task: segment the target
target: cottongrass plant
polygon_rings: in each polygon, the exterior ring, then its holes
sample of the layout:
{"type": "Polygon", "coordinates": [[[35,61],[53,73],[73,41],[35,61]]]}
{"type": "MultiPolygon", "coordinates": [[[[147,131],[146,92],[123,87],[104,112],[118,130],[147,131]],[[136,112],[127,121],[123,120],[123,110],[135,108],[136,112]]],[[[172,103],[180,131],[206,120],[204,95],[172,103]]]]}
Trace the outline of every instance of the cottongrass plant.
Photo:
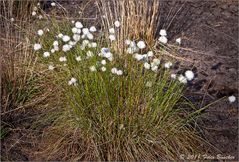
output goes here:
{"type": "Polygon", "coordinates": [[[197,110],[190,102],[183,97],[184,88],[184,84],[193,79],[191,71],[184,75],[177,76],[176,74],[172,74],[170,69],[174,64],[170,61],[165,61],[157,57],[152,47],[145,43],[144,39],[138,37],[134,38],[125,36],[120,42],[124,45],[122,50],[115,49],[113,36],[117,37],[122,26],[118,20],[115,20],[114,26],[105,33],[93,26],[89,27],[79,21],[74,22],[60,23],[53,21],[48,30],[46,28],[36,30],[36,38],[33,47],[35,54],[39,57],[41,62],[53,77],[53,83],[62,90],[56,96],[61,97],[62,103],[57,112],[53,112],[54,120],[51,120],[51,125],[43,135],[43,150],[41,153],[46,156],[46,160],[99,160],[105,161],[118,160],[122,161],[141,160],[178,160],[181,154],[196,154],[202,151],[201,144],[203,140],[197,133],[194,123],[194,119],[200,114],[201,110],[197,110]],[[43,30],[42,34],[39,35],[39,30],[43,30]]]}

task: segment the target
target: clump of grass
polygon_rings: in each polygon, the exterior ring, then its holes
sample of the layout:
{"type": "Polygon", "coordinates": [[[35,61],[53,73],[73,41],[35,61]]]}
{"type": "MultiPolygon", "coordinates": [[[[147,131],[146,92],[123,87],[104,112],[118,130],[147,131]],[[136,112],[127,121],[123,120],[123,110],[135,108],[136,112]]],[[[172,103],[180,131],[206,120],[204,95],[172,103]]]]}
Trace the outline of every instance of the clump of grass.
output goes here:
{"type": "MultiPolygon", "coordinates": [[[[56,86],[61,88],[62,95],[61,96],[62,104],[57,112],[53,112],[54,121],[44,135],[45,146],[43,153],[47,155],[48,160],[118,160],[122,161],[141,160],[178,160],[181,153],[186,154],[196,154],[202,152],[200,143],[204,140],[198,135],[193,122],[199,113],[193,105],[183,97],[184,89],[184,85],[176,79],[171,79],[170,62],[163,64],[158,57],[158,53],[154,55],[154,47],[145,45],[142,39],[136,38],[128,44],[130,47],[125,46],[123,50],[115,50],[115,43],[112,39],[108,41],[108,35],[113,33],[116,35],[125,29],[110,30],[109,33],[103,33],[96,36],[93,31],[89,32],[87,27],[83,27],[80,22],[74,22],[74,26],[69,23],[59,23],[53,21],[48,33],[46,30],[38,32],[40,36],[34,47],[39,57],[41,62],[53,77],[53,81],[56,86]],[[133,52],[129,54],[128,48],[134,48],[133,52]],[[92,43],[96,43],[98,45],[93,47],[92,43]],[[146,53],[148,52],[152,52],[150,56],[146,53]],[[78,35],[80,39],[76,39],[78,35]]],[[[123,45],[125,40],[120,40],[123,45]]],[[[128,34],[124,36],[128,39],[128,34]]],[[[162,49],[162,53],[166,49],[162,49]]]]}
{"type": "Polygon", "coordinates": [[[24,39],[23,35],[25,34],[24,28],[26,28],[27,23],[25,22],[29,17],[29,10],[36,1],[14,1],[11,0],[7,1],[0,1],[1,11],[0,19],[1,21],[1,52],[0,56],[1,64],[1,106],[1,136],[6,137],[6,132],[10,132],[12,127],[13,129],[15,123],[19,120],[19,116],[23,115],[26,109],[32,106],[36,101],[36,95],[40,95],[39,90],[40,84],[35,70],[35,65],[36,57],[32,55],[30,51],[29,40],[24,39]]]}

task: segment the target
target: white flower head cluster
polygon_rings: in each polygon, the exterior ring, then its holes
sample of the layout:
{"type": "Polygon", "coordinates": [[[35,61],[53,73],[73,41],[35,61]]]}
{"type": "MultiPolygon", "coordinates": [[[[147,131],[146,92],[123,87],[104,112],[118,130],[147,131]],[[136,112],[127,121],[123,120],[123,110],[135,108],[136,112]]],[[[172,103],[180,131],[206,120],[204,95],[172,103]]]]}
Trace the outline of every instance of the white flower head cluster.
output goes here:
{"type": "Polygon", "coordinates": [[[32,16],[36,16],[37,12],[36,14],[36,11],[33,11],[32,14],[32,16]]]}
{"type": "Polygon", "coordinates": [[[106,65],[107,61],[106,63],[106,60],[102,60],[101,63],[102,65],[106,65]]]}
{"type": "Polygon", "coordinates": [[[162,43],[165,44],[169,41],[168,40],[166,36],[167,36],[167,33],[165,29],[161,29],[160,32],[160,36],[158,40],[162,43]]]}
{"type": "Polygon", "coordinates": [[[44,16],[40,15],[38,17],[39,20],[43,19],[43,17],[44,16]]]}
{"type": "Polygon", "coordinates": [[[67,42],[70,41],[70,37],[68,35],[64,35],[62,38],[63,42],[67,42]]]}
{"type": "Polygon", "coordinates": [[[136,43],[134,41],[126,40],[125,42],[129,47],[127,49],[127,53],[132,54],[133,54],[139,51],[139,48],[138,48],[136,43]]]}
{"type": "Polygon", "coordinates": [[[193,80],[195,76],[193,72],[194,71],[188,70],[185,72],[185,77],[186,77],[188,81],[192,81],[193,80]]]}
{"type": "Polygon", "coordinates": [[[231,96],[229,96],[228,99],[230,103],[232,103],[236,101],[236,97],[233,95],[231,96]]]}
{"type": "Polygon", "coordinates": [[[68,81],[68,85],[76,85],[77,79],[73,77],[68,81]]]}
{"type": "Polygon", "coordinates": [[[158,59],[157,58],[153,59],[153,62],[151,64],[151,69],[153,72],[157,72],[160,64],[162,62],[158,59]]]}
{"type": "Polygon", "coordinates": [[[108,59],[109,61],[113,61],[113,54],[111,53],[109,48],[102,47],[104,48],[101,49],[101,53],[98,55],[108,59]]]}
{"type": "Polygon", "coordinates": [[[86,56],[87,54],[87,58],[90,58],[94,56],[93,52],[91,51],[87,51],[86,56]]]}
{"type": "Polygon", "coordinates": [[[120,23],[118,20],[114,22],[115,27],[119,28],[121,24],[120,23]]]}
{"type": "Polygon", "coordinates": [[[56,5],[55,1],[54,3],[53,1],[51,4],[52,7],[55,7],[56,5]]]}
{"type": "Polygon", "coordinates": [[[153,57],[154,55],[153,51],[148,51],[147,56],[148,57],[153,57]]]}
{"type": "Polygon", "coordinates": [[[177,38],[176,41],[177,44],[181,45],[181,38],[177,38]]]}
{"type": "Polygon", "coordinates": [[[168,61],[170,62],[166,62],[164,65],[164,67],[168,69],[172,67],[173,63],[172,65],[172,62],[168,61]]]}
{"type": "Polygon", "coordinates": [[[44,33],[42,29],[41,29],[37,31],[37,34],[40,36],[42,36],[44,33]]]}
{"type": "Polygon", "coordinates": [[[137,45],[139,49],[143,49],[147,46],[146,45],[144,41],[139,41],[137,44],[137,45]]]}
{"type": "Polygon", "coordinates": [[[115,35],[112,34],[110,35],[109,36],[110,41],[115,41],[116,39],[115,35]]]}
{"type": "Polygon", "coordinates": [[[173,73],[172,75],[171,73],[171,77],[172,79],[176,79],[177,75],[173,73]]]}
{"type": "Polygon", "coordinates": [[[57,37],[58,38],[62,38],[63,36],[62,32],[61,34],[60,32],[57,37]]]}
{"type": "Polygon", "coordinates": [[[34,45],[34,50],[37,51],[41,49],[42,48],[41,44],[37,43],[35,44],[34,45]]]}
{"type": "MultiPolygon", "coordinates": [[[[180,74],[178,78],[179,83],[180,82],[184,84],[187,84],[189,82],[187,81],[192,81],[195,77],[195,73],[194,75],[193,71],[189,70],[187,70],[184,75],[180,74]]],[[[176,74],[171,74],[171,78],[174,79],[176,79],[177,78],[176,74]]]]}
{"type": "Polygon", "coordinates": [[[94,66],[92,66],[89,68],[91,72],[93,72],[97,71],[96,67],[94,66]]]}
{"type": "Polygon", "coordinates": [[[140,54],[136,53],[135,55],[134,53],[134,58],[138,61],[144,60],[147,59],[147,54],[140,54]]]}
{"type": "Polygon", "coordinates": [[[57,40],[53,42],[53,49],[51,51],[53,54],[55,51],[59,51],[59,42],[57,40]]]}
{"type": "Polygon", "coordinates": [[[182,75],[181,74],[178,78],[179,82],[183,83],[184,84],[188,83],[187,82],[187,78],[182,75]]]}
{"type": "Polygon", "coordinates": [[[83,28],[83,24],[81,22],[77,21],[76,23],[75,21],[75,27],[79,29],[83,28]]]}
{"type": "Polygon", "coordinates": [[[91,31],[89,32],[96,32],[97,30],[95,26],[91,26],[89,30],[91,31]]]}
{"type": "Polygon", "coordinates": [[[64,56],[63,56],[59,58],[59,61],[62,62],[66,62],[67,60],[68,59],[64,56]]]}
{"type": "Polygon", "coordinates": [[[48,52],[44,52],[43,55],[43,57],[48,58],[46,57],[50,57],[50,53],[48,52]]]}
{"type": "Polygon", "coordinates": [[[119,75],[117,76],[123,75],[123,71],[121,70],[116,69],[118,68],[112,68],[111,71],[112,75],[113,74],[119,75]]]}
{"type": "Polygon", "coordinates": [[[69,51],[71,49],[71,45],[67,44],[66,44],[62,46],[62,50],[65,52],[69,51]]]}
{"type": "Polygon", "coordinates": [[[114,28],[110,28],[109,31],[110,34],[115,34],[115,29],[114,28]]]}
{"type": "Polygon", "coordinates": [[[104,72],[107,70],[106,67],[102,66],[104,67],[101,67],[101,71],[104,72]]]}
{"type": "Polygon", "coordinates": [[[77,62],[80,62],[82,60],[81,56],[76,56],[75,58],[77,62]]]}
{"type": "Polygon", "coordinates": [[[49,65],[48,67],[49,71],[50,69],[51,71],[55,69],[56,68],[52,65],[49,65]]]}
{"type": "Polygon", "coordinates": [[[114,28],[110,28],[109,31],[109,40],[112,42],[116,40],[115,31],[115,29],[114,28]]]}

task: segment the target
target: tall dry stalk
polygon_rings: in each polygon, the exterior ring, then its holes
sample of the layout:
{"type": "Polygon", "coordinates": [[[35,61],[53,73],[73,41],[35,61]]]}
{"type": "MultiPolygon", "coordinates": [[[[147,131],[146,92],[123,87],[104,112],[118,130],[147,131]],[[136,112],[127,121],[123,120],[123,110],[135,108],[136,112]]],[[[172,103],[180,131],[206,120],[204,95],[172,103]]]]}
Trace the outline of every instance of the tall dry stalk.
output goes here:
{"type": "Polygon", "coordinates": [[[18,110],[31,96],[33,92],[31,85],[33,77],[32,73],[33,73],[34,58],[31,54],[30,49],[32,48],[29,44],[29,40],[23,38],[25,32],[24,29],[26,26],[26,20],[28,20],[31,14],[31,9],[33,5],[36,1],[24,1],[6,0],[0,2],[0,8],[1,6],[0,15],[1,26],[0,31],[1,35],[0,39],[1,51],[0,55],[1,83],[1,121],[7,122],[8,118],[14,114],[16,114],[14,110],[18,110]]]}
{"type": "Polygon", "coordinates": [[[152,44],[156,36],[156,32],[159,27],[160,12],[160,1],[158,0],[119,0],[98,0],[97,4],[102,16],[103,27],[106,29],[113,27],[115,21],[118,20],[121,22],[121,29],[118,36],[118,39],[121,40],[127,39],[128,38],[123,38],[126,36],[130,38],[139,39],[143,39],[150,45],[152,44]]]}

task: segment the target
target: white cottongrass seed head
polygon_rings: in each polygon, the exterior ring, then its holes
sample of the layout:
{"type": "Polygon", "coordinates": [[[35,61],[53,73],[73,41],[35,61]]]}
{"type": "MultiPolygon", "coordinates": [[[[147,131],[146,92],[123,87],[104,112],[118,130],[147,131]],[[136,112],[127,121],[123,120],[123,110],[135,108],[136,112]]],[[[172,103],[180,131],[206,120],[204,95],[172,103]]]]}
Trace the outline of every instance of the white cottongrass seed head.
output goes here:
{"type": "Polygon", "coordinates": [[[77,62],[81,61],[81,59],[82,61],[81,56],[76,56],[76,58],[75,58],[77,62]]]}
{"type": "Polygon", "coordinates": [[[91,57],[95,56],[94,55],[92,51],[87,51],[86,55],[87,55],[88,58],[91,57]]]}
{"type": "Polygon", "coordinates": [[[91,72],[95,72],[96,71],[96,67],[95,66],[91,66],[90,69],[91,72]]]}
{"type": "Polygon", "coordinates": [[[123,75],[123,71],[121,70],[117,70],[116,74],[119,75],[117,76],[123,75]]]}
{"type": "Polygon", "coordinates": [[[185,76],[189,82],[190,81],[193,80],[195,76],[193,72],[194,71],[188,70],[185,72],[185,76]]]}
{"type": "Polygon", "coordinates": [[[37,14],[34,10],[32,13],[32,16],[35,16],[37,14]]]}
{"type": "Polygon", "coordinates": [[[109,31],[110,34],[115,34],[115,29],[114,28],[110,28],[109,31]]]}
{"type": "Polygon", "coordinates": [[[51,53],[55,53],[55,49],[53,49],[55,48],[51,49],[51,53]]]}
{"type": "Polygon", "coordinates": [[[91,26],[89,30],[91,31],[89,32],[96,32],[97,30],[95,26],[91,26]]]}
{"type": "Polygon", "coordinates": [[[131,43],[132,42],[128,39],[126,39],[125,42],[126,45],[130,45],[131,43]]]}
{"type": "Polygon", "coordinates": [[[115,41],[116,39],[115,35],[111,34],[110,36],[109,34],[109,38],[111,41],[115,41]]]}
{"type": "Polygon", "coordinates": [[[53,46],[58,46],[59,44],[59,42],[58,41],[54,41],[53,44],[53,46]]]}
{"type": "Polygon", "coordinates": [[[83,24],[82,23],[77,21],[75,24],[75,27],[79,29],[83,28],[83,24]]]}
{"type": "Polygon", "coordinates": [[[145,70],[146,69],[150,69],[150,67],[151,67],[149,63],[145,62],[144,65],[145,70]]]}
{"type": "Polygon", "coordinates": [[[114,25],[116,26],[114,27],[118,27],[117,28],[121,26],[119,25],[121,25],[119,21],[117,21],[119,20],[115,21],[114,25]]]}
{"type": "Polygon", "coordinates": [[[92,48],[96,48],[97,47],[97,43],[96,42],[92,42],[91,45],[92,48]]]}
{"type": "Polygon", "coordinates": [[[60,38],[64,37],[63,36],[62,32],[61,34],[60,32],[57,37],[60,38]]]}
{"type": "Polygon", "coordinates": [[[51,6],[55,7],[53,6],[56,6],[56,4],[57,3],[53,2],[52,1],[51,6]]]}
{"type": "Polygon", "coordinates": [[[182,75],[181,74],[178,78],[179,82],[183,83],[184,84],[188,83],[187,82],[187,78],[182,75]]]}
{"type": "Polygon", "coordinates": [[[180,46],[181,42],[181,38],[177,38],[176,40],[176,44],[177,42],[180,46]]]}
{"type": "Polygon", "coordinates": [[[43,58],[44,57],[46,58],[50,56],[50,53],[48,52],[44,52],[43,54],[43,58]]]}
{"type": "Polygon", "coordinates": [[[37,51],[41,49],[42,48],[41,44],[37,43],[35,44],[34,45],[34,50],[37,51]]]}
{"type": "Polygon", "coordinates": [[[72,28],[72,33],[75,33],[73,34],[77,33],[78,29],[75,27],[72,28]]]}
{"type": "Polygon", "coordinates": [[[77,79],[73,77],[68,81],[68,85],[75,85],[77,81],[77,79]]]}
{"type": "Polygon", "coordinates": [[[66,44],[62,46],[62,50],[65,52],[69,51],[71,48],[72,47],[68,44],[66,44]]]}
{"type": "Polygon", "coordinates": [[[67,60],[68,59],[64,56],[63,56],[59,58],[59,61],[62,62],[66,62],[67,60]]]}
{"type": "Polygon", "coordinates": [[[112,68],[111,71],[111,73],[116,74],[117,74],[117,70],[118,72],[117,68],[112,68]]]}
{"type": "Polygon", "coordinates": [[[56,68],[52,65],[49,65],[48,68],[50,70],[54,70],[56,68]]]}
{"type": "Polygon", "coordinates": [[[40,20],[44,18],[42,17],[44,16],[40,15],[38,17],[40,20]]]}
{"type": "Polygon", "coordinates": [[[41,29],[37,31],[37,34],[40,36],[42,36],[44,33],[42,29],[41,29]]]}
{"type": "Polygon", "coordinates": [[[101,71],[104,72],[106,71],[106,67],[101,67],[101,71]]]}
{"type": "Polygon", "coordinates": [[[139,41],[137,44],[137,45],[139,49],[143,49],[147,46],[146,45],[144,41],[139,41]]]}
{"type": "Polygon", "coordinates": [[[152,51],[148,51],[147,54],[148,57],[153,57],[154,55],[154,53],[152,51]]]}
{"type": "Polygon", "coordinates": [[[172,65],[172,62],[168,61],[170,62],[166,62],[164,65],[164,67],[168,69],[172,67],[173,63],[172,65]]]}
{"type": "Polygon", "coordinates": [[[78,34],[74,34],[73,37],[73,38],[75,41],[79,41],[81,38],[82,37],[78,34]]]}
{"type": "Polygon", "coordinates": [[[167,33],[165,29],[161,29],[160,31],[160,35],[163,36],[167,36],[167,33]]]}
{"type": "Polygon", "coordinates": [[[151,69],[153,72],[157,72],[158,70],[158,66],[156,65],[154,66],[152,66],[151,69]]]}
{"type": "Polygon", "coordinates": [[[101,63],[102,65],[106,65],[107,61],[106,63],[106,60],[102,60],[101,63]]]}
{"type": "Polygon", "coordinates": [[[160,36],[160,38],[158,39],[161,43],[166,44],[167,44],[168,40],[165,36],[160,36]]]}
{"type": "Polygon", "coordinates": [[[87,35],[89,33],[89,29],[87,28],[83,28],[82,31],[84,35],[87,35]]]}
{"type": "Polygon", "coordinates": [[[94,38],[93,34],[89,33],[86,35],[89,40],[93,40],[94,38]]]}
{"type": "Polygon", "coordinates": [[[176,74],[171,74],[171,78],[174,79],[176,79],[177,75],[176,77],[176,74]]]}
{"type": "Polygon", "coordinates": [[[236,97],[233,95],[231,96],[229,96],[228,99],[230,103],[232,103],[236,101],[236,97]]]}
{"type": "Polygon", "coordinates": [[[71,38],[67,35],[64,35],[62,38],[62,39],[64,42],[68,42],[70,39],[71,38]]]}

